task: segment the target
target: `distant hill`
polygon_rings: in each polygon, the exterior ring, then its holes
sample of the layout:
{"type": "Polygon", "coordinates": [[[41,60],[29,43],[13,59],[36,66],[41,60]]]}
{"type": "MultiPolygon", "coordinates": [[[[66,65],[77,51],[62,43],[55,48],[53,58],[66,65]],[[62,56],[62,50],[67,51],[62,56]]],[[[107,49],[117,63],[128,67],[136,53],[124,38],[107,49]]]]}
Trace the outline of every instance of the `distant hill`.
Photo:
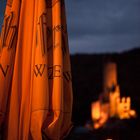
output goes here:
{"type": "Polygon", "coordinates": [[[124,53],[104,54],[91,54],[93,55],[82,54],[72,55],[71,58],[72,71],[73,83],[74,100],[73,111],[73,120],[76,125],[84,123],[83,124],[88,120],[90,119],[90,108],[91,102],[96,100],[101,92],[102,92],[102,74],[103,66],[106,61],[113,61],[117,63],[118,69],[118,82],[120,86],[121,90],[121,95],[124,96],[131,96],[132,100],[132,107],[138,110],[139,112],[140,104],[140,49],[138,48],[130,51],[122,52],[124,53]]]}

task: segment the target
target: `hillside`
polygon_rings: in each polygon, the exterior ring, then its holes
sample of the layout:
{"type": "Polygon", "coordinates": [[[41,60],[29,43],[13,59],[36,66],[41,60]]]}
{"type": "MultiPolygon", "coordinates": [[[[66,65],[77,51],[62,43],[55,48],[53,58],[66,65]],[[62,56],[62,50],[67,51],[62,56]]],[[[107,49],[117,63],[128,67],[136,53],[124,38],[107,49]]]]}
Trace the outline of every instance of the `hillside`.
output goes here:
{"type": "Polygon", "coordinates": [[[86,54],[82,54],[72,55],[71,58],[72,71],[73,83],[74,100],[73,109],[73,121],[76,125],[80,125],[84,124],[87,120],[90,120],[90,108],[91,102],[96,100],[101,92],[102,92],[102,74],[103,66],[106,61],[112,61],[117,63],[118,69],[118,82],[120,86],[121,90],[121,95],[124,96],[130,96],[132,99],[132,108],[135,108],[139,113],[140,103],[140,49],[135,49],[133,50],[121,53],[107,54],[94,54],[90,55],[86,54]]]}

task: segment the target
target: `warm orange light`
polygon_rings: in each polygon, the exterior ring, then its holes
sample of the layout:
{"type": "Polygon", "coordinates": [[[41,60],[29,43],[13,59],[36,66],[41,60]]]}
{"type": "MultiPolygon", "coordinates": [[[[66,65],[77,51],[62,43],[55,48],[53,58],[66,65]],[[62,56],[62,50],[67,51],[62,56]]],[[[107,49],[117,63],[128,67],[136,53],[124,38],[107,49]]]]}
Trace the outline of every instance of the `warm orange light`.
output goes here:
{"type": "Polygon", "coordinates": [[[136,112],[133,110],[131,110],[131,98],[129,97],[125,98],[124,96],[122,99],[118,99],[117,102],[117,108],[116,106],[117,110],[117,113],[119,118],[122,119],[130,119],[132,117],[136,117],[136,112]]]}
{"type": "Polygon", "coordinates": [[[96,102],[92,103],[92,119],[94,123],[94,128],[97,129],[101,127],[107,122],[108,118],[117,117],[115,118],[124,119],[128,119],[136,117],[136,111],[131,109],[131,98],[129,97],[126,98],[126,97],[121,98],[120,93],[120,88],[117,82],[117,65],[114,63],[109,63],[105,65],[104,74],[104,78],[103,87],[104,91],[103,92],[100,96],[99,100],[96,102]],[[104,103],[104,100],[106,100],[106,103],[104,103]]]}
{"type": "Polygon", "coordinates": [[[94,102],[92,104],[92,109],[91,107],[92,111],[91,109],[92,115],[93,125],[94,129],[97,129],[101,127],[105,124],[109,117],[109,110],[108,112],[109,108],[109,104],[101,104],[101,102],[99,101],[94,102]]]}
{"type": "Polygon", "coordinates": [[[101,115],[101,108],[100,101],[97,101],[92,103],[91,112],[92,112],[91,115],[92,115],[92,119],[96,121],[100,119],[101,115]]]}
{"type": "Polygon", "coordinates": [[[2,136],[4,140],[26,140],[30,139],[39,140],[46,139],[57,140],[64,139],[69,132],[72,126],[71,120],[72,110],[72,84],[70,60],[66,22],[65,5],[63,0],[7,0],[7,1],[2,30],[0,37],[0,112],[1,110],[0,119],[0,131],[3,127],[1,124],[7,127],[3,131],[5,137],[2,136]]]}
{"type": "Polygon", "coordinates": [[[109,98],[110,110],[110,116],[112,117],[116,117],[117,115],[117,100],[120,99],[120,91],[119,86],[116,86],[115,91],[110,92],[109,94],[109,98]]]}
{"type": "Polygon", "coordinates": [[[108,103],[105,103],[101,105],[101,116],[100,123],[102,126],[106,123],[109,118],[110,112],[109,111],[109,107],[110,107],[108,103]]]}
{"type": "Polygon", "coordinates": [[[112,90],[113,86],[116,86],[117,84],[117,65],[115,63],[111,62],[109,63],[107,63],[104,67],[103,73],[104,71],[103,76],[103,86],[104,92],[107,92],[112,90]]]}
{"type": "Polygon", "coordinates": [[[135,110],[130,110],[129,114],[130,114],[131,117],[135,118],[137,115],[135,110]]]}

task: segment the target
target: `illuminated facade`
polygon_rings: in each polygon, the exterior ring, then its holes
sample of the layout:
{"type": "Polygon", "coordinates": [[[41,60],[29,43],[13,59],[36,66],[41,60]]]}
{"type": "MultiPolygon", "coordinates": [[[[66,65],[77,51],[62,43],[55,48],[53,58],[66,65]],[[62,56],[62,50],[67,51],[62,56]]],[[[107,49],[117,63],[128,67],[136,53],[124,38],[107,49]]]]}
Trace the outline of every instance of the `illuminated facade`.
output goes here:
{"type": "Polygon", "coordinates": [[[125,97],[121,98],[120,93],[120,88],[117,81],[117,65],[114,63],[107,63],[104,68],[103,86],[103,92],[100,96],[98,101],[93,103],[92,104],[92,108],[91,106],[92,112],[92,119],[94,123],[94,128],[97,129],[101,127],[106,123],[109,118],[114,118],[125,119],[129,119],[135,117],[136,117],[136,113],[134,109],[133,111],[131,108],[131,98],[129,97],[125,97]]]}

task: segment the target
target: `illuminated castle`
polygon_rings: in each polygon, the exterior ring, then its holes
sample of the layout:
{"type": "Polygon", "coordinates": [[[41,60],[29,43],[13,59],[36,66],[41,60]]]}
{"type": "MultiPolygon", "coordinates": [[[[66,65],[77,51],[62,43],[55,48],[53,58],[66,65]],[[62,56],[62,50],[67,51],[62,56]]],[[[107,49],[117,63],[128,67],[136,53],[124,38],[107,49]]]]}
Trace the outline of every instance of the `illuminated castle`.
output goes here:
{"type": "Polygon", "coordinates": [[[102,126],[106,123],[109,118],[110,118],[129,119],[136,116],[136,112],[133,110],[131,110],[131,98],[129,97],[125,97],[121,98],[120,95],[120,88],[117,82],[117,65],[114,63],[107,63],[104,68],[103,87],[103,92],[100,96],[98,101],[92,103],[92,117],[94,124],[94,128],[96,129],[102,126]]]}

